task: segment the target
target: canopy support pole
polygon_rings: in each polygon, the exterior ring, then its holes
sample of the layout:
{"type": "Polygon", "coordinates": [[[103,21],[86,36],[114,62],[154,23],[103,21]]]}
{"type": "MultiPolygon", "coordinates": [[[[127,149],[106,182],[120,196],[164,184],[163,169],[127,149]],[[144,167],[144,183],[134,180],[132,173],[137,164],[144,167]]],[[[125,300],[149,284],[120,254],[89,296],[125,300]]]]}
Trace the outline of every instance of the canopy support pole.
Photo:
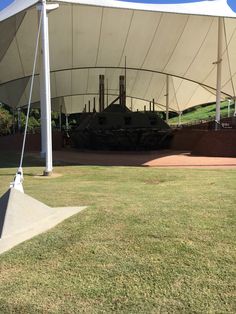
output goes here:
{"type": "Polygon", "coordinates": [[[38,10],[42,11],[42,22],[41,37],[42,41],[41,54],[41,61],[40,84],[40,96],[41,118],[41,156],[46,158],[46,166],[44,172],[45,176],[51,175],[53,170],[52,155],[52,138],[51,115],[51,101],[50,78],[50,71],[49,48],[49,44],[48,21],[48,12],[57,8],[59,6],[56,4],[47,4],[45,0],[41,0],[41,4],[38,6],[38,10]]]}
{"type": "MultiPolygon", "coordinates": [[[[66,119],[66,132],[68,132],[69,128],[69,123],[68,119],[69,115],[67,114],[65,115],[66,119]]],[[[85,104],[85,106],[86,106],[86,105],[85,104]]]]}
{"type": "Polygon", "coordinates": [[[13,108],[12,113],[12,133],[15,134],[15,108],[13,108]]]}
{"type": "Polygon", "coordinates": [[[59,127],[61,133],[62,130],[62,107],[60,104],[59,113],[59,127]]]}
{"type": "Polygon", "coordinates": [[[17,117],[18,129],[18,133],[22,132],[21,131],[21,108],[18,108],[17,111],[17,117]]]}
{"type": "Polygon", "coordinates": [[[178,113],[178,126],[181,126],[182,122],[181,120],[182,114],[182,113],[180,110],[178,113]]]}
{"type": "Polygon", "coordinates": [[[228,119],[230,117],[231,103],[231,99],[228,99],[228,119]]]}
{"type": "Polygon", "coordinates": [[[168,125],[169,115],[169,75],[166,75],[166,122],[168,125]]]}
{"type": "Polygon", "coordinates": [[[41,148],[40,157],[45,159],[46,155],[46,107],[43,102],[44,96],[45,92],[44,94],[43,83],[43,68],[42,63],[41,61],[40,76],[40,115],[41,133],[41,148]]]}
{"type": "Polygon", "coordinates": [[[221,111],[220,113],[221,105],[221,87],[222,67],[222,50],[223,44],[222,46],[223,32],[223,19],[224,18],[220,17],[218,19],[218,45],[217,62],[216,60],[217,68],[217,75],[216,94],[216,109],[215,126],[215,130],[218,130],[220,125],[220,117],[221,111]]]}

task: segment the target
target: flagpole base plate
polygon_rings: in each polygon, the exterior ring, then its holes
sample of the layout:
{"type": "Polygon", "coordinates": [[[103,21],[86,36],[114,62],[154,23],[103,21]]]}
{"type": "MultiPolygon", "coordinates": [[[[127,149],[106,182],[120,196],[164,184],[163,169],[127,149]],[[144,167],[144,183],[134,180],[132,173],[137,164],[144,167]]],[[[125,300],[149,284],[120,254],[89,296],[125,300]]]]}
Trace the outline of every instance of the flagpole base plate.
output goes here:
{"type": "Polygon", "coordinates": [[[51,171],[46,171],[46,169],[43,173],[43,176],[50,176],[54,173],[51,171]]]}

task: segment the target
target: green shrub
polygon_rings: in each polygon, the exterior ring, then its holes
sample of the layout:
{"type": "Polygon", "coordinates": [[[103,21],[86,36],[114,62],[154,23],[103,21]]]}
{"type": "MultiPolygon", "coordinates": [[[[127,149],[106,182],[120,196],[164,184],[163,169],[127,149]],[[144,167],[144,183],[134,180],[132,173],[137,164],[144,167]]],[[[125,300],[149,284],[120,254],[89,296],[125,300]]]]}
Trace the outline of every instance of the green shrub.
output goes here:
{"type": "Polygon", "coordinates": [[[0,136],[3,135],[9,134],[11,131],[11,130],[13,123],[13,119],[11,114],[5,109],[0,104],[0,136]]]}

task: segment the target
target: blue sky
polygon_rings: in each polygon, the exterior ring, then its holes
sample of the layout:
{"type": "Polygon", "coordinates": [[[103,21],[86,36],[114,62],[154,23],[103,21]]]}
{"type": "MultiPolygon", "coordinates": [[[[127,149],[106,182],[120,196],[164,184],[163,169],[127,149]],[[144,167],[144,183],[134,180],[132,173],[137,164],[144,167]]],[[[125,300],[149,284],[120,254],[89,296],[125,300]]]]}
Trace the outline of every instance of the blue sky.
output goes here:
{"type": "MultiPolygon", "coordinates": [[[[206,1],[216,1],[214,0],[120,0],[118,1],[134,2],[138,3],[161,4],[171,4],[186,3],[190,3],[206,1]]],[[[16,0],[0,0],[0,11],[4,9],[9,5],[15,1],[16,0]]],[[[235,12],[236,12],[236,0],[227,0],[227,2],[231,9],[235,12]]]]}
{"type": "MultiPolygon", "coordinates": [[[[117,0],[119,1],[132,2],[136,3],[153,4],[171,4],[188,3],[200,2],[207,1],[216,1],[214,0],[117,0]]],[[[227,0],[227,2],[231,9],[235,12],[236,12],[236,0],[227,0]]]]}
{"type": "MultiPolygon", "coordinates": [[[[172,4],[187,3],[198,2],[207,1],[209,0],[118,0],[120,1],[131,2],[152,4],[172,4]]],[[[213,1],[215,0],[211,0],[209,1],[213,1]]]]}
{"type": "Polygon", "coordinates": [[[4,9],[13,2],[15,1],[13,0],[0,0],[0,11],[4,9]]]}

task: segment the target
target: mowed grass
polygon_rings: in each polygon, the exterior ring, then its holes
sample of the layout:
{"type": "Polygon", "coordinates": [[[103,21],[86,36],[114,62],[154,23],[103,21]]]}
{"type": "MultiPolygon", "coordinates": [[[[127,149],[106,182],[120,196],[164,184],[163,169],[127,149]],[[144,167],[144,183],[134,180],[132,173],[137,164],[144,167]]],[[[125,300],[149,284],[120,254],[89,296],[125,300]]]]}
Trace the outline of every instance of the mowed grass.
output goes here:
{"type": "MultiPolygon", "coordinates": [[[[182,124],[187,123],[196,123],[201,121],[202,120],[210,120],[215,119],[216,104],[210,104],[210,105],[202,107],[203,106],[197,106],[194,108],[192,108],[192,111],[186,112],[184,111],[181,118],[181,122],[182,124]]],[[[228,101],[226,101],[221,103],[221,118],[229,117],[228,116],[228,101]]],[[[169,119],[169,123],[172,124],[177,124],[179,123],[179,119],[180,118],[176,117],[175,118],[169,119]]],[[[234,104],[232,103],[230,107],[230,116],[232,117],[234,113],[234,104]]]]}
{"type": "MultiPolygon", "coordinates": [[[[185,313],[236,313],[235,292],[235,240],[236,170],[163,169],[142,167],[56,166],[54,172],[61,173],[61,177],[50,179],[35,178],[34,175],[42,173],[43,167],[36,167],[25,167],[25,179],[24,186],[26,193],[51,206],[65,206],[88,205],[87,209],[77,215],[70,218],[53,229],[22,244],[0,256],[0,313],[185,313]]],[[[0,168],[0,195],[5,192],[14,174],[15,168],[0,168]]]]}

